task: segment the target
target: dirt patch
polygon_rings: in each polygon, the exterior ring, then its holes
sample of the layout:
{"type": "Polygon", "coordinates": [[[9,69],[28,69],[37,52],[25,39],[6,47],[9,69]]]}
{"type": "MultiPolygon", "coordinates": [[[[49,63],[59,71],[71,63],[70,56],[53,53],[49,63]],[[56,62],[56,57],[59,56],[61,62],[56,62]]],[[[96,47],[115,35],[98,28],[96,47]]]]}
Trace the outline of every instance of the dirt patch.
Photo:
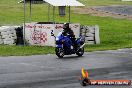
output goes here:
{"type": "MultiPolygon", "coordinates": [[[[74,12],[74,13],[83,14],[88,14],[94,16],[106,17],[110,17],[120,19],[128,19],[132,20],[132,15],[125,14],[113,12],[108,10],[100,10],[99,7],[86,7],[80,8],[82,7],[76,7],[78,8],[73,8],[74,12]]],[[[114,8],[113,9],[116,11],[114,8]]],[[[127,12],[126,9],[125,11],[127,12]]],[[[111,7],[113,7],[112,5],[111,7]]],[[[115,6],[115,8],[116,8],[116,7],[115,6]]],[[[122,10],[121,9],[121,11],[122,11],[122,10]]]]}

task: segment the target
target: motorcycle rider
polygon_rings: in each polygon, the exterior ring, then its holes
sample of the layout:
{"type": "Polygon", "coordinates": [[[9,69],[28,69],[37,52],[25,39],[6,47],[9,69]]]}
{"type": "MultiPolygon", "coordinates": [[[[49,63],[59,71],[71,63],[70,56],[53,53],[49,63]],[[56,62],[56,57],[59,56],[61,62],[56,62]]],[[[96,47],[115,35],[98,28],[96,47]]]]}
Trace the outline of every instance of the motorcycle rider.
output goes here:
{"type": "Polygon", "coordinates": [[[64,29],[62,33],[64,36],[65,36],[69,35],[71,38],[72,44],[73,42],[73,47],[75,48],[76,47],[75,40],[76,40],[73,30],[71,30],[70,26],[69,28],[69,23],[64,23],[63,28],[64,29]]]}

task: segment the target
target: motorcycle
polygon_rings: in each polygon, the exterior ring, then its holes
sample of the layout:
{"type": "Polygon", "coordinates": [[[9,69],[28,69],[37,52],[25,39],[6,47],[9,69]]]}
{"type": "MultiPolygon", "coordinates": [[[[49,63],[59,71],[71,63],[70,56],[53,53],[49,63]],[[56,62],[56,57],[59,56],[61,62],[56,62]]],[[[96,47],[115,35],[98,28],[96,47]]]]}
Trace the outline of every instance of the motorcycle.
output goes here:
{"type": "Polygon", "coordinates": [[[63,58],[65,56],[63,55],[68,55],[75,54],[79,56],[82,56],[84,53],[84,48],[85,44],[84,41],[85,43],[84,39],[85,40],[83,36],[80,36],[80,38],[76,39],[74,44],[72,41],[70,35],[64,36],[62,32],[61,32],[56,36],[55,36],[52,30],[51,35],[52,36],[56,37],[55,38],[55,44],[56,42],[55,51],[56,55],[60,58],[63,58]]]}

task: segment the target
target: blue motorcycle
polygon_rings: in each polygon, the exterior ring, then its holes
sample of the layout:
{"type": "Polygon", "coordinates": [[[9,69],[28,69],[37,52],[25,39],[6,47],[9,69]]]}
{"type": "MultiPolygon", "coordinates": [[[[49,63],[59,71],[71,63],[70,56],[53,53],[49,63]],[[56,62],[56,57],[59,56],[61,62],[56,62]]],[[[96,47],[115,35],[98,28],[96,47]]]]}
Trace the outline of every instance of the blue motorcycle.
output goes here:
{"type": "Polygon", "coordinates": [[[70,35],[64,36],[62,32],[61,32],[56,36],[55,36],[54,35],[52,30],[51,35],[52,36],[53,36],[55,37],[56,47],[55,46],[55,51],[56,55],[60,58],[63,58],[65,54],[66,55],[77,54],[78,56],[82,56],[84,53],[84,44],[85,46],[84,39],[85,41],[84,37],[80,36],[80,38],[76,39],[74,44],[73,41],[71,39],[70,35]]]}

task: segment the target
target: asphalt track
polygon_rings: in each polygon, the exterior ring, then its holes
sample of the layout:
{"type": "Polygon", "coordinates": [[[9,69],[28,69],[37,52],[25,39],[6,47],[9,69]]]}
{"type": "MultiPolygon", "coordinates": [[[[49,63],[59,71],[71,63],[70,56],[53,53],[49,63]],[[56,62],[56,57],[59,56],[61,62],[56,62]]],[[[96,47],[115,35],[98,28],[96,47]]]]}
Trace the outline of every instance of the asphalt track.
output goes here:
{"type": "Polygon", "coordinates": [[[115,13],[116,14],[120,14],[132,16],[132,6],[98,6],[96,7],[92,7],[95,9],[101,11],[115,13]]]}
{"type": "MultiPolygon", "coordinates": [[[[58,59],[55,55],[45,55],[25,56],[18,56],[4,57],[0,57],[0,88],[83,88],[80,84],[78,80],[79,75],[80,77],[81,72],[81,68],[84,67],[89,73],[90,79],[127,79],[132,80],[132,49],[125,49],[121,50],[115,50],[103,51],[91,52],[85,53],[83,57],[78,57],[74,55],[72,56],[67,56],[62,59],[58,59]]],[[[86,86],[88,87],[83,87],[86,88],[132,88],[132,86],[86,86]]]]}

